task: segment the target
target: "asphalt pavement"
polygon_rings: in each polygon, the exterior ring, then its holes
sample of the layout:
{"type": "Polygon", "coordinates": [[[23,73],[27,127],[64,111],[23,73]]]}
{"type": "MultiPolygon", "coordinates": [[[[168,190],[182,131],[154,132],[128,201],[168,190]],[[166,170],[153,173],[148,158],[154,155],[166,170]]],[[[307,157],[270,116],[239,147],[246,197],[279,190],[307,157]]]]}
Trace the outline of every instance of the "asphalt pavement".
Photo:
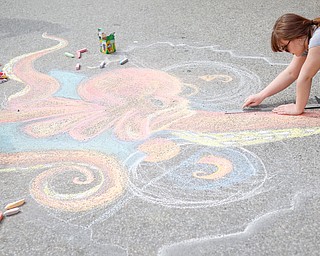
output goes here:
{"type": "MultiPolygon", "coordinates": [[[[319,255],[320,170],[318,164],[319,156],[320,110],[312,109],[298,117],[280,116],[267,111],[241,112],[241,107],[246,97],[262,89],[289,63],[291,56],[286,53],[272,53],[270,45],[270,34],[275,20],[282,14],[292,12],[310,18],[320,17],[320,4],[317,0],[303,1],[222,1],[210,0],[198,1],[164,0],[114,1],[2,0],[1,5],[0,28],[0,68],[9,77],[7,82],[0,84],[0,212],[5,215],[0,222],[0,255],[96,255],[129,256],[286,255],[319,255]],[[8,204],[22,199],[26,200],[16,214],[5,213],[8,204]],[[107,36],[114,33],[115,41],[99,41],[98,28],[107,36]],[[111,50],[114,42],[116,51],[108,54],[100,52],[101,46],[111,50]]],[[[295,101],[295,84],[284,91],[265,100],[261,107],[271,107],[295,101]]],[[[309,103],[316,103],[314,96],[320,96],[319,73],[313,80],[309,103]]]]}

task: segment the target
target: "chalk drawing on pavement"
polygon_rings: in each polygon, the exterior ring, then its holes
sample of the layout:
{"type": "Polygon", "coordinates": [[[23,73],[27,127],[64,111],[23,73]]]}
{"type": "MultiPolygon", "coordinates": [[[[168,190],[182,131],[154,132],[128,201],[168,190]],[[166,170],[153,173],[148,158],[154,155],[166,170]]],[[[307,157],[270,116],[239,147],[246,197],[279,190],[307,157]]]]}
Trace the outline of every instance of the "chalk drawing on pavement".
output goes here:
{"type": "Polygon", "coordinates": [[[218,147],[208,147],[201,145],[186,142],[182,140],[166,137],[162,133],[162,138],[155,138],[138,147],[144,151],[145,157],[134,154],[130,158],[136,159],[128,170],[128,186],[134,195],[138,196],[148,201],[169,207],[186,208],[194,208],[212,206],[228,203],[250,197],[262,191],[261,189],[268,176],[267,172],[264,165],[259,158],[249,151],[242,148],[218,147]]]}
{"type": "MultiPolygon", "coordinates": [[[[64,81],[68,81],[68,72],[52,71],[49,75],[38,72],[34,67],[34,61],[67,45],[66,40],[44,34],[44,38],[55,40],[59,42],[56,46],[15,58],[5,67],[13,78],[25,84],[25,89],[9,98],[1,112],[0,129],[8,129],[8,125],[17,124],[15,132],[36,141],[53,138],[58,139],[57,145],[62,138],[71,144],[65,151],[54,150],[51,146],[42,152],[28,152],[27,144],[21,152],[17,146],[12,153],[9,148],[4,148],[2,171],[7,169],[7,161],[16,165],[10,168],[19,168],[23,164],[13,160],[25,155],[37,160],[29,163],[29,168],[37,169],[32,162],[45,166],[42,173],[34,178],[30,187],[30,192],[37,202],[46,206],[67,211],[84,211],[110,204],[110,200],[117,200],[126,188],[126,183],[133,194],[151,202],[170,207],[202,207],[213,206],[232,202],[256,195],[263,186],[268,175],[263,163],[256,155],[242,147],[246,146],[320,134],[319,111],[311,111],[296,117],[280,116],[269,113],[247,113],[227,116],[222,109],[238,107],[234,104],[240,95],[248,94],[253,92],[252,84],[261,85],[259,77],[251,71],[238,65],[209,60],[197,60],[181,61],[155,69],[137,65],[140,59],[132,54],[140,49],[132,49],[127,52],[132,55],[133,66],[103,71],[99,74],[88,78],[73,76],[76,81],[71,91],[61,87],[63,83],[53,76],[63,74],[64,81]],[[100,176],[89,190],[77,193],[73,191],[64,194],[53,191],[45,180],[48,176],[53,181],[70,170],[72,173],[80,171],[89,181],[93,180],[91,175],[100,176]],[[88,152],[97,152],[106,161],[107,169],[95,167],[81,161],[81,157],[86,157],[73,144],[75,140],[88,152]],[[111,149],[102,144],[88,144],[92,141],[106,135],[114,142],[115,147],[111,149]],[[84,197],[92,198],[94,192],[98,192],[97,200],[89,207],[84,197]],[[59,164],[59,158],[65,162],[64,154],[70,155],[72,163],[59,164]],[[100,192],[101,184],[105,182],[116,181],[100,192]],[[107,165],[113,159],[123,168],[107,165]],[[163,133],[171,135],[164,138],[155,136],[163,133]],[[128,182],[123,182],[122,175],[128,176],[128,182]],[[68,203],[59,203],[60,199],[68,200],[68,203]],[[209,192],[210,196],[204,197],[204,191],[209,192]],[[121,150],[126,157],[117,155],[121,150]],[[44,160],[40,160],[36,155],[42,155],[44,160]],[[77,200],[83,202],[76,207],[77,200]],[[94,174],[88,172],[88,167],[94,174]]],[[[176,45],[171,51],[180,50],[187,45],[176,45]]],[[[99,160],[89,158],[89,163],[100,165],[99,160]]],[[[80,184],[88,185],[73,179],[74,189],[80,184]]]]}
{"type": "Polygon", "coordinates": [[[79,151],[56,150],[58,151],[34,152],[26,152],[7,154],[1,154],[0,157],[1,172],[21,172],[29,170],[37,174],[30,185],[30,192],[33,198],[39,203],[45,206],[65,211],[76,212],[86,211],[94,208],[112,204],[125,192],[126,174],[119,162],[114,158],[98,152],[90,151],[79,151]]]}

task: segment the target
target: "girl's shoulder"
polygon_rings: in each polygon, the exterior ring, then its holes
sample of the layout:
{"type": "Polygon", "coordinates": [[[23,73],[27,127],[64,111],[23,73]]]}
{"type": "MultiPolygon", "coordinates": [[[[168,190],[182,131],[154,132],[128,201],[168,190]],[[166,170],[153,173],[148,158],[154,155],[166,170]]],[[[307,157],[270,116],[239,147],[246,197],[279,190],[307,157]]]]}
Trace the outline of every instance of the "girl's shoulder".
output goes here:
{"type": "Polygon", "coordinates": [[[309,42],[309,47],[308,47],[309,49],[313,47],[320,46],[320,27],[318,27],[314,32],[309,42]]]}

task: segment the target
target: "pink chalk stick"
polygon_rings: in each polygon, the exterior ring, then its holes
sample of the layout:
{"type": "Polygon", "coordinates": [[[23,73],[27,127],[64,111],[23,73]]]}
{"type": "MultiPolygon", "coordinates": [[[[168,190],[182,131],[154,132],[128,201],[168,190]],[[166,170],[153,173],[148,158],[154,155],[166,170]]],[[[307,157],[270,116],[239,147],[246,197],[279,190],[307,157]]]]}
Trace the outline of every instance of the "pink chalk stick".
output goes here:
{"type": "Polygon", "coordinates": [[[76,53],[78,59],[82,58],[81,57],[81,53],[82,52],[78,51],[76,53]]]}
{"type": "Polygon", "coordinates": [[[83,48],[83,49],[78,50],[78,52],[83,53],[88,51],[87,48],[83,48]]]}
{"type": "Polygon", "coordinates": [[[76,68],[76,70],[80,70],[81,66],[80,63],[77,63],[76,68]]]}

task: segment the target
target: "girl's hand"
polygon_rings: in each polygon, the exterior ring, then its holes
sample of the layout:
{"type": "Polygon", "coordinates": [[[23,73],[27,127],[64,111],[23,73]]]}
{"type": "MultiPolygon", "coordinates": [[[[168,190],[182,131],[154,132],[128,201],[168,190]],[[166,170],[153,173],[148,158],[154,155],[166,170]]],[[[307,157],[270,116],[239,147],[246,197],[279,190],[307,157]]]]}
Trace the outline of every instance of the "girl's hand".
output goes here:
{"type": "Polygon", "coordinates": [[[280,115],[299,115],[303,113],[305,111],[301,110],[303,111],[297,109],[297,105],[295,104],[288,104],[284,105],[281,105],[273,109],[272,112],[273,112],[280,115]]]}
{"type": "Polygon", "coordinates": [[[254,95],[250,95],[245,101],[242,107],[244,108],[247,107],[252,106],[256,106],[260,104],[264,99],[260,94],[256,94],[254,95]]]}

